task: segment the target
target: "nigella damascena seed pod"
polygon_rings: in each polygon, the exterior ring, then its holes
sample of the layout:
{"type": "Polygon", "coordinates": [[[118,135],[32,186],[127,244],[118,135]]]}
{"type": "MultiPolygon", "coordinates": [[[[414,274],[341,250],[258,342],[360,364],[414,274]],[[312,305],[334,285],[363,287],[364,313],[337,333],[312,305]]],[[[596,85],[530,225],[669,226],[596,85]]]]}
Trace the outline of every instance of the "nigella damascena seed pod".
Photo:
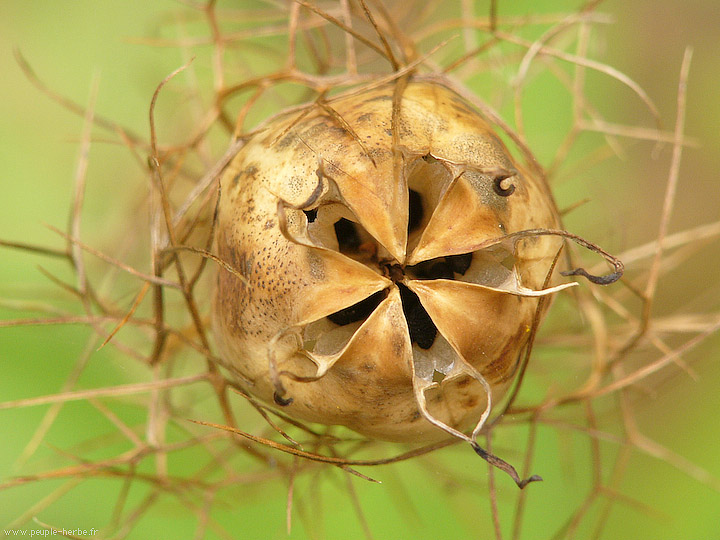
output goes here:
{"type": "Polygon", "coordinates": [[[219,269],[212,322],[223,362],[230,373],[250,382],[249,391],[297,418],[327,424],[341,424],[370,437],[398,441],[433,441],[475,427],[474,435],[512,381],[538,311],[539,297],[571,284],[542,289],[562,240],[553,236],[516,236],[517,231],[558,228],[557,210],[544,180],[513,160],[489,123],[464,100],[437,81],[416,80],[402,86],[396,83],[364,90],[280,115],[266,123],[239,152],[222,176],[217,229],[217,255],[233,270],[219,269]]]}

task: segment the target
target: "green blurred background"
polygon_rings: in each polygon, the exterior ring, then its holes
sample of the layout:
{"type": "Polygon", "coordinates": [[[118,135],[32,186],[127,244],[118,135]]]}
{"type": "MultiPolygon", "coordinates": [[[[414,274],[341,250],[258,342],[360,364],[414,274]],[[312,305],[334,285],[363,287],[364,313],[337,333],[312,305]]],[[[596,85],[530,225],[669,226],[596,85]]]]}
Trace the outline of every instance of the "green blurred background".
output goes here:
{"type": "MultiPolygon", "coordinates": [[[[173,48],[155,48],[128,42],[128,38],[156,35],[158,21],[183,7],[174,1],[107,0],[0,0],[0,239],[59,246],[63,244],[44,225],[66,226],[83,120],[39,93],[21,72],[12,54],[18,48],[42,80],[58,93],[86,104],[94,76],[99,80],[96,112],[146,135],[149,98],[160,80],[186,60],[173,48]]],[[[672,232],[720,219],[720,102],[717,90],[720,79],[720,10],[715,0],[661,1],[605,2],[599,10],[616,18],[591,54],[633,77],[657,103],[667,130],[673,127],[679,67],[686,45],[695,48],[688,89],[687,133],[702,145],[685,150],[672,232]]],[[[476,538],[477,530],[487,530],[490,517],[484,498],[485,468],[466,458],[465,448],[453,448],[435,462],[409,463],[366,472],[387,482],[378,486],[352,478],[375,538],[476,538]],[[442,472],[451,466],[468,480],[461,491],[442,472]]],[[[629,145],[629,159],[602,166],[557,186],[560,207],[589,196],[593,201],[568,217],[568,228],[616,252],[653,239],[656,233],[669,161],[669,148],[652,160],[650,144],[629,145]]],[[[676,371],[660,380],[641,406],[638,419],[643,433],[720,478],[720,449],[717,417],[720,410],[720,341],[716,335],[686,357],[698,374],[697,380],[676,371]]],[[[633,454],[621,490],[653,509],[650,515],[630,506],[615,506],[602,538],[639,539],[720,539],[720,494],[661,461],[633,454]]],[[[90,329],[79,327],[0,328],[0,402],[55,393],[88,343],[90,329]]],[[[84,215],[83,240],[100,247],[108,231],[123,229],[124,208],[138,198],[132,190],[143,189],[143,170],[130,166],[122,148],[101,142],[92,144],[88,175],[88,210],[84,215]]],[[[578,507],[586,483],[584,471],[568,469],[563,459],[581,444],[582,436],[562,443],[550,434],[541,441],[535,467],[545,478],[541,500],[531,504],[523,538],[546,538],[554,516],[578,507]]],[[[717,241],[691,256],[669,280],[661,281],[656,310],[665,314],[692,310],[720,312],[717,241]]],[[[238,489],[238,502],[225,501],[220,520],[241,539],[285,538],[285,482],[270,479],[264,486],[238,489]]],[[[66,278],[70,273],[63,265],[0,247],[0,319],[21,316],[11,307],[26,298],[49,303],[62,302],[53,284],[38,271],[38,263],[66,278]]],[[[117,480],[94,480],[83,484],[37,516],[42,521],[87,529],[104,525],[112,511],[117,480]]],[[[94,408],[71,403],[65,409],[29,470],[51,469],[55,447],[65,449],[112,427],[94,408]]],[[[0,482],[29,469],[16,470],[15,462],[42,417],[44,407],[0,411],[0,482]]],[[[332,473],[321,477],[326,527],[324,538],[365,538],[344,490],[342,475],[332,473]]],[[[588,92],[605,114],[614,121],[650,125],[646,111],[627,90],[600,77],[591,77],[588,92]]],[[[169,498],[141,521],[129,538],[193,538],[195,522],[169,498]]],[[[61,485],[61,481],[50,480],[0,492],[0,525],[5,526],[61,485]]],[[[78,386],[87,388],[133,381],[132,372],[113,361],[112,352],[105,350],[94,354],[78,386]]],[[[576,3],[543,2],[500,3],[500,14],[575,9],[576,3]]],[[[552,129],[536,128],[528,136],[541,159],[551,157],[560,138],[552,129]]],[[[528,100],[536,100],[541,110],[535,124],[563,105],[561,96],[530,89],[528,100]]],[[[318,485],[309,480],[297,486],[298,506],[312,517],[318,485]]],[[[311,533],[297,520],[290,538],[304,538],[311,533]]],[[[498,504],[510,499],[510,486],[503,483],[498,504]]],[[[142,413],[129,407],[127,418],[142,420],[142,413]]]]}

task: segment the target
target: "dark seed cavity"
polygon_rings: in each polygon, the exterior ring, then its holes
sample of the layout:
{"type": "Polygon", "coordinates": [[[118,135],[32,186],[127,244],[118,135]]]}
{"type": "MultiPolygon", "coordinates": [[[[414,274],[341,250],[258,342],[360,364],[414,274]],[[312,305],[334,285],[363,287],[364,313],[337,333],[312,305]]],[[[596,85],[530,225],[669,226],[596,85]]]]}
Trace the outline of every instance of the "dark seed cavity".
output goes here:
{"type": "Polygon", "coordinates": [[[438,331],[429,315],[422,305],[418,296],[403,284],[398,283],[404,313],[408,326],[411,343],[416,343],[422,349],[429,349],[433,344],[438,331]]]}
{"type": "Polygon", "coordinates": [[[464,275],[472,264],[472,253],[448,256],[423,262],[408,268],[409,273],[418,279],[455,279],[455,274],[464,275]]]}
{"type": "Polygon", "coordinates": [[[387,295],[387,291],[383,290],[375,293],[369,297],[349,307],[327,316],[330,321],[339,326],[344,326],[368,318],[379,304],[380,304],[387,295]]]}
{"type": "Polygon", "coordinates": [[[334,224],[334,227],[339,246],[339,251],[342,253],[351,253],[356,252],[360,245],[361,241],[356,225],[351,221],[345,218],[342,218],[334,224]]]}
{"type": "Polygon", "coordinates": [[[314,209],[307,210],[303,210],[304,213],[307,219],[307,223],[312,223],[316,220],[317,216],[318,209],[314,207],[314,209]]]}
{"type": "Polygon", "coordinates": [[[424,211],[421,193],[411,189],[409,191],[409,204],[408,233],[409,233],[417,229],[422,223],[424,216],[424,211]]]}
{"type": "Polygon", "coordinates": [[[445,257],[445,259],[451,267],[453,272],[461,275],[465,274],[471,265],[472,261],[472,253],[465,253],[467,254],[454,255],[445,257]]]}

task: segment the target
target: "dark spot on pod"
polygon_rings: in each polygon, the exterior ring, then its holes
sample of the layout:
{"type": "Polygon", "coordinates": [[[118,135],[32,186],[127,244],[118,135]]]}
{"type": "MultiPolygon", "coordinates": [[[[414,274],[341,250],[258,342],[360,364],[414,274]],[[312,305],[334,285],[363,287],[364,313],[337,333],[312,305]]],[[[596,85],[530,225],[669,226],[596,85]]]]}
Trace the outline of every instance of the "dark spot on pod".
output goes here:
{"type": "Polygon", "coordinates": [[[462,403],[462,405],[468,409],[471,409],[477,406],[478,400],[476,396],[468,396],[462,403]]]}
{"type": "Polygon", "coordinates": [[[386,290],[377,292],[365,299],[349,307],[327,316],[330,321],[339,326],[344,326],[368,318],[379,304],[383,301],[387,294],[386,290]]]}
{"type": "Polygon", "coordinates": [[[411,343],[417,343],[420,348],[425,349],[429,349],[433,344],[437,334],[437,329],[429,315],[422,305],[418,296],[403,284],[398,283],[404,313],[408,326],[411,343]]]}
{"type": "Polygon", "coordinates": [[[503,187],[503,182],[514,175],[510,175],[502,174],[495,177],[493,185],[494,192],[498,195],[503,197],[507,197],[511,195],[516,189],[514,184],[510,183],[511,184],[506,183],[507,187],[503,187]]]}

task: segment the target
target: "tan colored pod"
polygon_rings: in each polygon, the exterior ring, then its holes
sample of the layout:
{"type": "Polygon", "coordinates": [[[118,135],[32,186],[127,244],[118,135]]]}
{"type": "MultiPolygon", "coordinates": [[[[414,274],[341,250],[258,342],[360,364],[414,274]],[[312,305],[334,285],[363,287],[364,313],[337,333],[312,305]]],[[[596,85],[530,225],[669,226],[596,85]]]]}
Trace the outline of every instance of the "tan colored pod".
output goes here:
{"type": "Polygon", "coordinates": [[[480,425],[510,384],[527,341],[540,296],[563,287],[540,290],[562,240],[552,236],[508,237],[512,232],[559,226],[555,206],[545,182],[514,162],[488,122],[456,94],[436,82],[410,82],[398,98],[393,84],[341,97],[325,105],[284,114],[269,121],[240,151],[222,177],[217,234],[217,254],[236,271],[219,270],[213,309],[214,334],[225,366],[231,373],[252,383],[248,389],[266,402],[284,405],[284,412],[300,419],[327,424],[341,424],[370,437],[399,441],[433,441],[480,425]]]}

